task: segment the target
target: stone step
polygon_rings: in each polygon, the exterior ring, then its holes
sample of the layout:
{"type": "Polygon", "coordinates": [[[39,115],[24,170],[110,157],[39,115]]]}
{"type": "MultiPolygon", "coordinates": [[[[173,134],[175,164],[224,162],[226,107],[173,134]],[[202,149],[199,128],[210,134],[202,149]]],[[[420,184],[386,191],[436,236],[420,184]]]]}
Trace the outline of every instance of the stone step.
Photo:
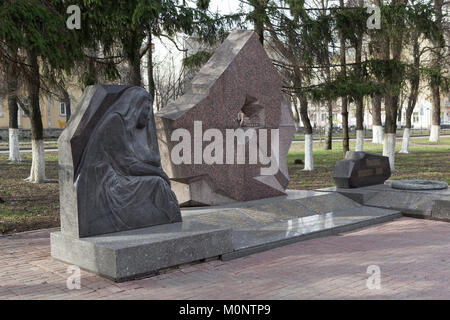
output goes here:
{"type": "Polygon", "coordinates": [[[366,187],[349,189],[334,188],[336,187],[320,189],[325,192],[337,192],[361,204],[368,206],[383,208],[401,211],[404,215],[408,216],[446,221],[450,221],[450,189],[438,190],[406,190],[394,189],[385,184],[366,187]]]}
{"type": "Polygon", "coordinates": [[[301,218],[289,220],[271,224],[251,231],[245,230],[233,230],[233,252],[223,254],[221,260],[229,260],[301,241],[308,240],[314,238],[329,236],[362,228],[372,225],[389,221],[401,217],[401,213],[399,211],[361,206],[322,214],[318,214],[301,218]]]}

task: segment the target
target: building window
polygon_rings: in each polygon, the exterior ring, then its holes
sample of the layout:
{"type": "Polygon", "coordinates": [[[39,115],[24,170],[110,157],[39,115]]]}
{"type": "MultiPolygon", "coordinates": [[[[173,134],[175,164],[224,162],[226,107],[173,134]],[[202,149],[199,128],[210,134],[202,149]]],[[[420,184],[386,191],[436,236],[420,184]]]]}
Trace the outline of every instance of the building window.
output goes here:
{"type": "Polygon", "coordinates": [[[413,115],[413,123],[418,123],[419,121],[419,114],[418,112],[414,112],[413,115]]]}
{"type": "Polygon", "coordinates": [[[3,117],[2,100],[0,98],[0,117],[3,117]]]}
{"type": "Polygon", "coordinates": [[[323,113],[321,115],[321,120],[322,122],[326,121],[326,115],[327,114],[323,113]]]}
{"type": "Polygon", "coordinates": [[[66,104],[64,102],[60,102],[60,116],[66,116],[66,104]]]}

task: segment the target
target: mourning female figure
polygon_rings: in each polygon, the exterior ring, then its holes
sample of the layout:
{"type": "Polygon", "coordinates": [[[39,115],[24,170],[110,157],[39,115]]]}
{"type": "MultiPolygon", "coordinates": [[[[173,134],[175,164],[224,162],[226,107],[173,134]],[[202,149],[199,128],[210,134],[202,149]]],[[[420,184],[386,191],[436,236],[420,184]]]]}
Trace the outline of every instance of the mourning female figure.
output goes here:
{"type": "Polygon", "coordinates": [[[135,87],[128,87],[105,108],[105,101],[99,101],[97,106],[89,107],[106,109],[100,120],[96,122],[82,155],[75,179],[78,196],[79,219],[83,219],[86,229],[81,233],[89,235],[127,230],[181,221],[180,209],[175,195],[170,187],[170,180],[161,167],[159,151],[153,114],[151,97],[144,89],[135,87]]]}

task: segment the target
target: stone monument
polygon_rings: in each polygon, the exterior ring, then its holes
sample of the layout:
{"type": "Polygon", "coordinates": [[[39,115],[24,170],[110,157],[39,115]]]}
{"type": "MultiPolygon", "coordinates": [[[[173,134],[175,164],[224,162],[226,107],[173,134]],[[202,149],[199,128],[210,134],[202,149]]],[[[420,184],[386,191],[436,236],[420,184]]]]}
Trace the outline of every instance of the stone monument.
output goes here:
{"type": "Polygon", "coordinates": [[[181,216],[177,199],[170,187],[170,180],[162,170],[153,115],[152,98],[144,89],[136,87],[100,85],[88,89],[81,107],[72,117],[58,140],[61,220],[61,231],[75,237],[84,237],[181,221],[181,216]]]}
{"type": "Polygon", "coordinates": [[[391,173],[388,157],[378,155],[364,152],[347,152],[346,159],[337,162],[334,171],[333,178],[338,188],[355,188],[374,185],[381,184],[390,177],[391,173]]]}
{"type": "Polygon", "coordinates": [[[158,112],[156,118],[163,167],[172,181],[172,185],[181,206],[216,205],[239,201],[245,201],[284,195],[289,179],[286,158],[295,130],[294,122],[290,107],[283,97],[281,78],[254,32],[243,30],[234,30],[193,79],[190,87],[184,95],[158,112]],[[188,137],[188,145],[194,156],[181,163],[174,161],[173,156],[178,155],[179,133],[182,129],[188,137]],[[245,152],[244,161],[238,161],[240,147],[245,152]],[[271,161],[255,161],[257,155],[263,155],[271,161]],[[204,155],[210,156],[214,160],[207,161],[204,155]],[[253,142],[255,147],[254,151],[250,151],[253,142]],[[264,173],[264,168],[272,172],[264,173]]]}
{"type": "MultiPolygon", "coordinates": [[[[281,80],[255,34],[248,31],[233,31],[193,81],[191,89],[180,99],[158,113],[157,122],[159,131],[155,132],[150,97],[143,88],[123,86],[104,86],[88,87],[59,140],[59,150],[61,214],[61,231],[51,233],[51,256],[117,281],[124,281],[156,274],[167,268],[212,258],[230,259],[316,236],[327,235],[396,218],[400,213],[390,210],[365,207],[337,193],[318,191],[285,191],[288,181],[286,157],[295,128],[290,108],[282,97],[281,80]],[[221,205],[182,209],[182,222],[177,199],[185,205],[221,205]]],[[[379,168],[373,158],[367,164],[355,163],[353,168],[379,168]]]]}
{"type": "Polygon", "coordinates": [[[51,233],[51,253],[52,257],[100,274],[117,282],[157,273],[159,269],[216,256],[231,250],[231,234],[229,230],[196,223],[183,224],[177,199],[170,186],[171,182],[162,169],[155,127],[151,96],[141,87],[98,85],[87,87],[80,102],[58,141],[61,215],[61,231],[51,233]]]}

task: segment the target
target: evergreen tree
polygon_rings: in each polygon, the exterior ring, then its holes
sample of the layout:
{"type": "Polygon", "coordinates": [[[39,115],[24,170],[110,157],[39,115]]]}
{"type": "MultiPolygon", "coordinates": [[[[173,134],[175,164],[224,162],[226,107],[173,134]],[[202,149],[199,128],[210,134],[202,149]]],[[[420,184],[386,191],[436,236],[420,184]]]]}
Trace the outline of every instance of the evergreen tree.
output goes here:
{"type": "Polygon", "coordinates": [[[42,1],[38,0],[26,0],[8,1],[2,0],[0,4],[0,36],[6,49],[1,52],[0,60],[16,63],[17,68],[21,68],[27,80],[27,93],[30,103],[29,112],[32,131],[32,164],[29,181],[37,183],[45,182],[45,156],[43,138],[43,129],[39,99],[41,88],[41,75],[40,70],[44,64],[49,71],[49,81],[53,81],[60,73],[65,72],[69,73],[75,61],[81,54],[81,47],[77,34],[73,31],[66,28],[66,7],[61,1],[53,0],[42,1]],[[11,61],[11,57],[7,52],[14,52],[19,49],[19,56],[26,58],[26,62],[16,61],[11,61]]]}

